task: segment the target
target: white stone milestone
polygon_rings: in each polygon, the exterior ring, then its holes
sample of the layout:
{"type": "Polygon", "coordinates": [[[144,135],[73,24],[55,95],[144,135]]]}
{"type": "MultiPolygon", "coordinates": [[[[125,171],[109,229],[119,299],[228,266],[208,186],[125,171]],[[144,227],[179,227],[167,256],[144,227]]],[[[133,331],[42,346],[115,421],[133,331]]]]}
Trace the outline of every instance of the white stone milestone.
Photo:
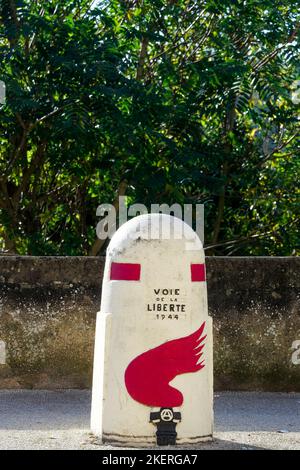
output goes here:
{"type": "Polygon", "coordinates": [[[212,346],[212,318],[208,315],[204,252],[198,235],[190,227],[178,218],[161,214],[137,216],[120,227],[113,237],[108,247],[103,282],[101,308],[97,315],[94,364],[91,424],[92,432],[100,437],[103,442],[140,446],[175,444],[192,444],[212,438],[213,426],[213,369],[212,346]]]}

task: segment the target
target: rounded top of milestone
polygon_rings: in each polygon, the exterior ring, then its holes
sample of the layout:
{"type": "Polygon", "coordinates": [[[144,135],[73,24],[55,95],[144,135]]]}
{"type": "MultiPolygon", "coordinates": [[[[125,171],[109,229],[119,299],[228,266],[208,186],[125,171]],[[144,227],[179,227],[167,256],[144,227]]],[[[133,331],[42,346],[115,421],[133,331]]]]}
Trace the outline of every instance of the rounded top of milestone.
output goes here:
{"type": "Polygon", "coordinates": [[[150,241],[175,243],[179,245],[186,244],[186,251],[197,251],[203,249],[202,243],[196,232],[187,223],[180,219],[170,215],[158,213],[146,214],[135,217],[124,224],[118,229],[111,239],[108,249],[108,254],[112,254],[118,252],[128,249],[142,242],[146,243],[150,241]]]}

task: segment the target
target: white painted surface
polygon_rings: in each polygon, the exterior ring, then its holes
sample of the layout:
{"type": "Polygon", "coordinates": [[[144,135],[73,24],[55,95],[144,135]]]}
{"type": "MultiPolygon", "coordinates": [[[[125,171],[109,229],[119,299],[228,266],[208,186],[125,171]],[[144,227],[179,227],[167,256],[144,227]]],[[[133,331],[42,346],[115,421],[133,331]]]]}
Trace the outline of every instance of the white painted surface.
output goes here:
{"type": "Polygon", "coordinates": [[[201,360],[205,359],[205,366],[201,371],[179,375],[170,383],[184,394],[184,401],[181,407],[175,410],[181,412],[182,420],[177,426],[177,442],[181,444],[210,439],[212,435],[213,417],[213,369],[212,346],[212,319],[208,316],[206,282],[191,282],[190,263],[205,263],[205,258],[201,243],[195,232],[180,220],[170,216],[159,214],[138,216],[120,227],[112,239],[108,248],[102,291],[101,310],[97,316],[91,422],[92,431],[107,441],[125,443],[131,445],[150,445],[155,443],[156,428],[149,420],[150,411],[154,410],[133,400],[126,390],[124,374],[127,367],[134,358],[144,352],[170,340],[183,337],[196,331],[205,320],[205,332],[207,336],[201,360]],[[178,319],[157,318],[155,313],[147,311],[147,304],[155,303],[154,289],[181,289],[177,301],[186,305],[186,314],[180,314],[178,319]],[[141,264],[141,281],[110,281],[111,262],[141,264]],[[158,221],[165,230],[170,221],[173,226],[175,235],[170,239],[163,239],[156,230],[158,221]],[[178,235],[184,228],[184,236],[179,239],[178,235]],[[150,220],[154,229],[149,231],[150,220]]]}

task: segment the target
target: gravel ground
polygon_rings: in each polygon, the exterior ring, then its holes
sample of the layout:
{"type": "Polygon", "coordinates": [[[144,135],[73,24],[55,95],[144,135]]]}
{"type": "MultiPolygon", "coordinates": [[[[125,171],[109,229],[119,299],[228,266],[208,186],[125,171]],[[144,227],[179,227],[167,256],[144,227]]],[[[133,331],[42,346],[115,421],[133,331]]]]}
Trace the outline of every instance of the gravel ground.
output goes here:
{"type": "MultiPolygon", "coordinates": [[[[0,391],[0,449],[88,449],[109,450],[113,447],[100,445],[97,441],[89,432],[89,419],[91,395],[89,391],[74,390],[56,391],[39,391],[19,390],[17,391],[0,391]]],[[[300,394],[238,392],[223,392],[215,395],[215,426],[214,441],[196,446],[200,449],[300,449],[300,394]]],[[[176,449],[182,449],[179,445],[176,449]]]]}

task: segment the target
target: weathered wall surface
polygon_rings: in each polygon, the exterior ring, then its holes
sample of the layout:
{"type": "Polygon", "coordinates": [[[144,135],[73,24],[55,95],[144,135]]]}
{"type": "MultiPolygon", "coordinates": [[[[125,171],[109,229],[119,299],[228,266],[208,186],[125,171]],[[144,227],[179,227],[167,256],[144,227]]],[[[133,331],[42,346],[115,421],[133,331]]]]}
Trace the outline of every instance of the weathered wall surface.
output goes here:
{"type": "MultiPolygon", "coordinates": [[[[100,289],[105,258],[75,257],[0,257],[0,388],[54,388],[91,387],[91,382],[95,316],[100,304],[100,289]]],[[[207,259],[209,309],[214,319],[214,349],[215,389],[275,390],[300,391],[300,365],[292,362],[292,344],[300,338],[300,258],[232,258],[212,257],[207,259]]]]}

